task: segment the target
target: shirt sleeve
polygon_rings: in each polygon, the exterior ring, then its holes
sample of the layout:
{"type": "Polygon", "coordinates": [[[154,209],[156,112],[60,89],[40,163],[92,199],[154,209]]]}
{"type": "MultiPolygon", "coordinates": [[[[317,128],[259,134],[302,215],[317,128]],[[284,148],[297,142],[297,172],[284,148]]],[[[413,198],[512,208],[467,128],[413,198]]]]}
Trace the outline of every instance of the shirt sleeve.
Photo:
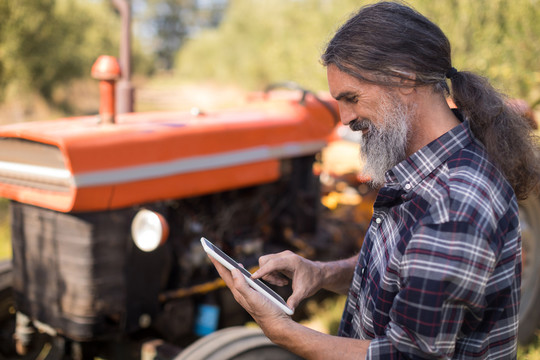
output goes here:
{"type": "MultiPolygon", "coordinates": [[[[389,306],[390,321],[386,328],[384,337],[378,337],[371,342],[367,359],[401,359],[448,358],[453,356],[457,339],[470,329],[475,329],[482,320],[486,305],[486,287],[495,267],[496,261],[495,254],[488,241],[490,234],[481,233],[478,227],[469,222],[448,222],[441,224],[421,224],[408,243],[397,269],[400,275],[400,289],[389,306]]],[[[375,313],[374,321],[378,320],[375,313]]]]}

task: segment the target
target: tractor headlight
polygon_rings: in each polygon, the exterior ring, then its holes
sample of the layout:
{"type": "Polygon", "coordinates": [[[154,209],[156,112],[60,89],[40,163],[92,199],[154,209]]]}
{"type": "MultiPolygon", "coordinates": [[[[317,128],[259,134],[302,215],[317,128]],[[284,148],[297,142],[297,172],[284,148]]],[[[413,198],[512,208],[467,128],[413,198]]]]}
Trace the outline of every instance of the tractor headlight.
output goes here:
{"type": "Polygon", "coordinates": [[[166,242],[169,232],[169,227],[164,217],[160,214],[146,209],[142,209],[137,213],[132,222],[131,227],[131,232],[134,243],[141,250],[147,252],[153,251],[166,242]]]}

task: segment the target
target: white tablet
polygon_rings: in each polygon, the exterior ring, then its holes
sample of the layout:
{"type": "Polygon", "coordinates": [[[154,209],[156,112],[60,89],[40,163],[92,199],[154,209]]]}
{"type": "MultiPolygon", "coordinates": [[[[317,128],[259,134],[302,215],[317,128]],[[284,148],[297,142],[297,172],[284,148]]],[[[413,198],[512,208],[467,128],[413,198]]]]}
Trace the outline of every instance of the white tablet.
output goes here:
{"type": "Polygon", "coordinates": [[[201,238],[201,243],[206,252],[229,270],[236,269],[240,270],[243,275],[250,286],[275,304],[287,314],[292,316],[293,310],[289,308],[286,302],[275,292],[260,280],[251,278],[251,273],[238,264],[238,263],[227,255],[221,250],[204,237],[201,238]]]}

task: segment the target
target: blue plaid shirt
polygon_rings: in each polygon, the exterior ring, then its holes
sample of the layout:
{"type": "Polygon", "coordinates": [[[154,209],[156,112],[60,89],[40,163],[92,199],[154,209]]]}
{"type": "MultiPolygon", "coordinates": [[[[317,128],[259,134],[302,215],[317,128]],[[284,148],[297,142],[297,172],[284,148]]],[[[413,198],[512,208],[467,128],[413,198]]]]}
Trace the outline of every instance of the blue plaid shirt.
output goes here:
{"type": "Polygon", "coordinates": [[[474,137],[465,121],[391,169],[386,175],[386,184],[380,191],[374,205],[374,214],[361,250],[339,331],[340,336],[371,340],[367,359],[511,359],[516,357],[521,267],[521,243],[517,203],[513,190],[496,167],[488,160],[484,148],[474,137]]]}

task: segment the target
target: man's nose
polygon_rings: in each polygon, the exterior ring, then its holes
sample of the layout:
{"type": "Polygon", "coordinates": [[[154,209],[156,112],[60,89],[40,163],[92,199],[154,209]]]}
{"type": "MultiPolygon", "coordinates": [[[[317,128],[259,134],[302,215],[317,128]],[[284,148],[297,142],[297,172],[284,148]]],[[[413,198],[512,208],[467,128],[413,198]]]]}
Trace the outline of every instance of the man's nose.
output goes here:
{"type": "Polygon", "coordinates": [[[356,119],[357,118],[356,114],[345,106],[339,106],[340,116],[341,121],[343,125],[348,126],[350,122],[356,119]]]}

